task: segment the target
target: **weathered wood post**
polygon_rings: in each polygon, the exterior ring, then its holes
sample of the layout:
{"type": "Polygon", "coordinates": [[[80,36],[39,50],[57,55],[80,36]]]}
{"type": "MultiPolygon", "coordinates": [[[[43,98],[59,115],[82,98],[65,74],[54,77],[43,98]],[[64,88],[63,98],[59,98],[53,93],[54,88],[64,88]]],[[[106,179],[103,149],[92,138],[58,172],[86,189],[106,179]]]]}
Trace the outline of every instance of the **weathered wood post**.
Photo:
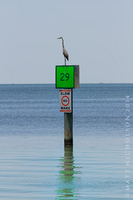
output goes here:
{"type": "Polygon", "coordinates": [[[59,94],[60,98],[60,112],[64,112],[64,146],[73,146],[73,88],[79,88],[79,65],[69,66],[71,65],[66,65],[62,66],[56,66],[56,88],[59,88],[64,90],[60,90],[59,94]]]}
{"type": "Polygon", "coordinates": [[[64,145],[67,146],[73,146],[73,89],[71,89],[71,113],[64,112],[64,145]]]}

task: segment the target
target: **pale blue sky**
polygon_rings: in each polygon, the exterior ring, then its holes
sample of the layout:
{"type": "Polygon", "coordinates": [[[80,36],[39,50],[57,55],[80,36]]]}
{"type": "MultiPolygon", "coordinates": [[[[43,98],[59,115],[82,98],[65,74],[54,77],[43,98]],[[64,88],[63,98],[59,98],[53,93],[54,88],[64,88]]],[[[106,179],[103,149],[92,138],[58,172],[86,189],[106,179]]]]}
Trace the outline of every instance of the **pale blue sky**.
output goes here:
{"type": "Polygon", "coordinates": [[[101,82],[108,83],[129,83],[133,82],[133,0],[62,0],[0,0],[0,83],[55,83],[55,65],[60,65],[64,64],[64,60],[62,52],[61,40],[57,40],[57,37],[64,36],[65,43],[65,47],[69,54],[70,60],[67,64],[70,65],[80,65],[80,83],[97,83],[101,82]]]}

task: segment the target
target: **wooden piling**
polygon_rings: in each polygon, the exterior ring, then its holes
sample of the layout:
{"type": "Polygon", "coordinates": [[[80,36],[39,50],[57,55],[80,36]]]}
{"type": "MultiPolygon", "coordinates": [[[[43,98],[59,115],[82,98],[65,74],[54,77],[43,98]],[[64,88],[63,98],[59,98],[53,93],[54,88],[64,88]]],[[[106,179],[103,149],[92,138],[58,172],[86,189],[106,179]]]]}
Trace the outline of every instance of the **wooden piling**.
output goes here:
{"type": "Polygon", "coordinates": [[[70,97],[67,96],[63,97],[60,89],[60,112],[64,112],[64,147],[69,147],[67,146],[73,147],[73,89],[75,88],[79,88],[79,65],[66,65],[66,58],[64,61],[64,65],[62,66],[56,66],[56,79],[55,77],[56,83],[56,88],[63,89],[64,91],[66,90],[70,90],[71,88],[71,106],[69,106],[69,103],[70,97]],[[63,103],[63,100],[64,98],[64,101],[68,101],[68,104],[63,103]],[[65,99],[66,97],[67,99],[67,100],[65,99]],[[69,109],[70,108],[72,109],[69,109]]]}
{"type": "Polygon", "coordinates": [[[73,146],[73,89],[71,89],[71,113],[64,113],[64,144],[65,148],[67,146],[73,146]]]}

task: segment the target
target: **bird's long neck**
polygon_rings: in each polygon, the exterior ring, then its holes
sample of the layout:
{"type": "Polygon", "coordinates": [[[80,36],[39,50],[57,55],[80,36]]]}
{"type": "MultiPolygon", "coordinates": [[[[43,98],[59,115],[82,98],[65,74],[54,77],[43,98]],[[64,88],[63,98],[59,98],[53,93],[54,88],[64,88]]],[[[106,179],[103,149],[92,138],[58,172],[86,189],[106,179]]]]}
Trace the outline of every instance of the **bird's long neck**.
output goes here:
{"type": "Polygon", "coordinates": [[[64,48],[64,39],[62,37],[62,48],[64,48]]]}

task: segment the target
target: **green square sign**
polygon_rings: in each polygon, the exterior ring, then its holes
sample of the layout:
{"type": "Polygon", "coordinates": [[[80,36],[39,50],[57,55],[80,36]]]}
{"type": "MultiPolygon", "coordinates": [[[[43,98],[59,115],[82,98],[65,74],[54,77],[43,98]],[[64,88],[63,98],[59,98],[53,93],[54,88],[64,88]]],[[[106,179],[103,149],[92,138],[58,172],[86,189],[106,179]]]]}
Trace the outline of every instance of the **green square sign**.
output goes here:
{"type": "Polygon", "coordinates": [[[76,66],[56,66],[56,88],[74,88],[74,67],[76,66]]]}

